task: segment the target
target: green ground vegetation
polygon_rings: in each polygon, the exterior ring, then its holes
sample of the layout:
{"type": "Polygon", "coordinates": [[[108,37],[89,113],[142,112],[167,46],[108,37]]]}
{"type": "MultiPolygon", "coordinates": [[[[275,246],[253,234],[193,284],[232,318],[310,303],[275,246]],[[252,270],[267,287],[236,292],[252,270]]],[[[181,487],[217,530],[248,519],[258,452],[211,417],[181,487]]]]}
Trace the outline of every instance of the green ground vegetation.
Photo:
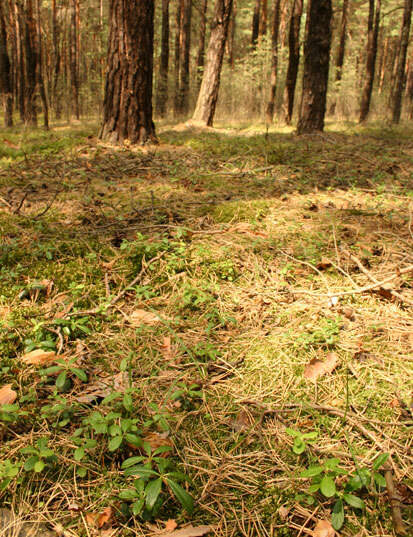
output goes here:
{"type": "MultiPolygon", "coordinates": [[[[298,138],[290,132],[260,129],[165,127],[159,132],[160,146],[144,148],[116,147],[99,142],[94,125],[85,127],[0,131],[0,388],[10,385],[11,401],[0,406],[0,503],[29,518],[63,526],[68,535],[89,535],[106,524],[124,535],[144,535],[171,518],[178,524],[211,524],[219,536],[292,536],[311,531],[319,519],[330,521],[344,535],[392,535],[394,531],[383,474],[391,468],[401,504],[411,505],[413,480],[411,450],[413,355],[413,128],[330,126],[325,133],[298,138]],[[36,350],[41,364],[28,363],[36,350]]],[[[411,508],[401,511],[408,531],[412,530],[411,508]]]]}

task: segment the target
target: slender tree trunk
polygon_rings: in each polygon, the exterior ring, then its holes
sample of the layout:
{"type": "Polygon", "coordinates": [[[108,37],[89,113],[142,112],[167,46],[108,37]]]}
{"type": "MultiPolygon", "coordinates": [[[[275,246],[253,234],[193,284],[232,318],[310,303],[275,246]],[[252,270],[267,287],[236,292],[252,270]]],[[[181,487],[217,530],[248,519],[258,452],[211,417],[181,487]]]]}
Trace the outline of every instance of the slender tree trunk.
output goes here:
{"type": "Polygon", "coordinates": [[[259,38],[261,38],[266,35],[267,31],[268,17],[267,0],[262,0],[260,15],[259,34],[259,38]]]}
{"type": "Polygon", "coordinates": [[[61,102],[60,95],[58,89],[59,78],[61,57],[59,42],[60,30],[60,26],[58,20],[58,14],[57,9],[56,0],[52,0],[52,30],[53,52],[54,63],[53,68],[52,95],[53,101],[53,105],[55,113],[56,119],[61,119],[61,102]]]}
{"type": "Polygon", "coordinates": [[[177,116],[179,112],[180,86],[180,73],[181,49],[182,45],[181,40],[181,17],[183,2],[185,0],[177,0],[176,17],[175,15],[176,25],[175,43],[174,60],[174,112],[177,116]]]}
{"type": "Polygon", "coordinates": [[[411,20],[413,0],[405,0],[401,34],[399,58],[397,71],[395,81],[395,85],[392,102],[392,122],[398,124],[400,120],[403,89],[405,78],[405,73],[407,50],[409,43],[409,39],[411,20]]]}
{"type": "Polygon", "coordinates": [[[37,43],[37,80],[39,88],[40,96],[42,103],[44,119],[44,125],[45,129],[49,129],[49,112],[48,103],[45,90],[43,75],[43,58],[42,47],[41,24],[41,0],[37,0],[37,34],[38,38],[37,43]]]}
{"type": "Polygon", "coordinates": [[[231,14],[229,27],[228,36],[226,43],[226,49],[228,61],[228,64],[233,70],[234,66],[234,49],[235,37],[236,25],[237,5],[237,1],[233,0],[232,10],[232,14],[231,14]]]}
{"type": "Polygon", "coordinates": [[[303,0],[294,0],[290,24],[289,35],[289,58],[287,72],[284,95],[285,123],[290,126],[293,112],[295,91],[300,58],[300,41],[299,39],[301,20],[303,8],[303,0]]]}
{"type": "Polygon", "coordinates": [[[198,91],[201,84],[204,65],[205,55],[205,47],[206,25],[206,19],[208,0],[202,0],[200,18],[199,37],[197,54],[196,63],[197,67],[196,74],[196,86],[198,91]]]}
{"type": "Polygon", "coordinates": [[[69,50],[69,54],[71,89],[71,99],[72,115],[74,115],[77,120],[80,118],[79,107],[79,91],[78,68],[78,50],[77,46],[78,42],[77,35],[77,0],[72,0],[71,15],[71,20],[69,34],[70,45],[69,50]]]}
{"type": "Polygon", "coordinates": [[[218,97],[221,71],[226,39],[227,39],[229,23],[232,7],[232,0],[216,0],[210,38],[208,47],[205,70],[193,118],[194,122],[203,124],[208,126],[212,126],[218,97]]]}
{"type": "Polygon", "coordinates": [[[287,30],[286,32],[287,27],[289,7],[289,0],[282,0],[282,2],[280,8],[280,49],[282,50],[285,48],[287,39],[287,30]]]}
{"type": "Polygon", "coordinates": [[[380,12],[381,0],[377,0],[375,9],[375,0],[369,0],[368,34],[368,38],[366,60],[366,77],[363,89],[360,110],[359,122],[361,123],[365,121],[369,113],[372,93],[374,80],[377,51],[377,46],[380,18],[380,12]]]}
{"type": "Polygon", "coordinates": [[[156,142],[155,128],[152,118],[152,94],[153,72],[154,0],[110,0],[108,55],[104,103],[104,118],[100,136],[104,139],[114,143],[128,140],[132,143],[144,144],[148,142],[156,142]]]}
{"type": "Polygon", "coordinates": [[[408,119],[411,120],[413,119],[413,48],[411,51],[411,55],[409,63],[407,78],[406,89],[407,99],[408,119]]]}
{"type": "Polygon", "coordinates": [[[276,91],[277,87],[278,65],[278,41],[280,21],[280,0],[274,0],[274,10],[272,32],[272,48],[271,52],[272,58],[271,64],[270,87],[270,94],[268,104],[267,103],[266,116],[267,122],[272,123],[274,115],[276,91]]]}
{"type": "Polygon", "coordinates": [[[381,58],[379,73],[380,72],[379,86],[378,93],[380,94],[382,93],[384,80],[386,69],[388,53],[389,41],[389,37],[387,36],[384,41],[384,46],[381,58]]]}
{"type": "Polygon", "coordinates": [[[191,0],[184,0],[183,2],[181,14],[181,62],[180,79],[179,102],[179,113],[185,116],[188,112],[189,104],[189,84],[190,78],[189,74],[190,66],[190,46],[191,24],[192,5],[191,0]]]}
{"type": "Polygon", "coordinates": [[[169,54],[169,0],[162,0],[162,26],[161,49],[159,74],[159,78],[157,92],[157,111],[160,117],[164,118],[166,115],[166,108],[168,97],[168,76],[169,54]]]}
{"type": "Polygon", "coordinates": [[[36,95],[37,65],[36,34],[36,25],[34,17],[32,0],[26,0],[26,8],[24,25],[25,29],[25,45],[26,73],[25,110],[24,122],[30,125],[37,125],[36,95]]]}
{"type": "MultiPolygon", "coordinates": [[[[348,8],[348,0],[343,0],[342,17],[341,19],[339,43],[335,65],[335,80],[337,87],[342,78],[342,70],[344,61],[347,30],[348,8]]],[[[331,104],[330,110],[330,114],[334,115],[336,107],[337,101],[337,96],[335,95],[331,104]]],[[[335,90],[338,91],[338,86],[335,90]]]]}
{"type": "Polygon", "coordinates": [[[3,98],[4,118],[4,123],[5,127],[13,127],[13,119],[12,115],[13,109],[13,94],[12,90],[11,67],[7,46],[7,42],[8,38],[2,3],[0,0],[0,92],[3,98]]]}
{"type": "Polygon", "coordinates": [[[303,79],[303,87],[299,121],[297,131],[298,135],[323,130],[326,107],[331,39],[331,29],[332,5],[331,0],[311,0],[308,30],[304,51],[305,55],[303,79]]]}
{"type": "Polygon", "coordinates": [[[257,44],[258,40],[259,33],[260,15],[260,0],[255,0],[255,3],[253,15],[252,28],[251,42],[252,48],[255,48],[257,44]]]}

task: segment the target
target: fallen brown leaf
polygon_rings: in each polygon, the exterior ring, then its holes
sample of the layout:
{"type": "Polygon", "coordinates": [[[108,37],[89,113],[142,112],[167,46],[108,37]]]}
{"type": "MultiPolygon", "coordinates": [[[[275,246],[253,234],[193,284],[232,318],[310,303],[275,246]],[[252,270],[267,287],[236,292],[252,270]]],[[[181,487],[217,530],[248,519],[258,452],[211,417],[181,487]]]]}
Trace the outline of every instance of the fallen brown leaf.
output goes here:
{"type": "Polygon", "coordinates": [[[236,419],[231,421],[231,425],[234,431],[237,432],[246,432],[251,428],[252,422],[250,416],[245,410],[241,410],[238,414],[237,418],[236,419]]]}
{"type": "Polygon", "coordinates": [[[332,265],[332,263],[328,258],[322,257],[321,261],[316,265],[316,268],[320,270],[326,270],[326,269],[331,267],[332,265]]]}
{"type": "Polygon", "coordinates": [[[37,349],[23,355],[21,359],[24,363],[32,365],[43,365],[52,362],[58,358],[62,358],[64,355],[57,356],[54,351],[44,351],[41,349],[37,349]]]}
{"type": "Polygon", "coordinates": [[[172,531],[176,529],[177,525],[176,521],[174,519],[170,519],[166,522],[164,530],[172,531]]]}
{"type": "Polygon", "coordinates": [[[286,520],[290,511],[289,509],[284,506],[282,506],[278,509],[278,513],[279,515],[281,520],[284,521],[286,520]]]}
{"type": "Polygon", "coordinates": [[[154,326],[161,323],[159,316],[154,313],[140,309],[138,309],[131,313],[128,320],[131,325],[136,327],[142,325],[142,324],[150,326],[154,326]]]}
{"type": "Polygon", "coordinates": [[[176,356],[176,348],[172,345],[171,338],[172,337],[166,336],[163,339],[163,343],[161,346],[161,351],[163,356],[165,360],[169,361],[173,360],[176,356]]]}
{"type": "Polygon", "coordinates": [[[334,529],[328,521],[324,520],[319,520],[321,521],[318,521],[312,533],[313,537],[335,537],[336,533],[334,529]]]}
{"type": "Polygon", "coordinates": [[[0,388],[0,405],[2,405],[13,404],[17,397],[17,392],[11,389],[12,384],[8,384],[0,388]]]}
{"type": "Polygon", "coordinates": [[[107,506],[102,513],[93,513],[89,512],[85,514],[85,518],[87,523],[91,526],[96,527],[100,529],[104,526],[108,526],[112,519],[114,515],[114,511],[112,507],[107,506]]]}
{"type": "Polygon", "coordinates": [[[339,360],[337,354],[333,353],[328,353],[325,358],[325,360],[321,360],[314,358],[307,365],[304,372],[304,377],[312,381],[316,381],[320,377],[328,373],[330,373],[338,366],[339,360]]]}
{"type": "Polygon", "coordinates": [[[149,432],[143,437],[143,441],[148,443],[151,447],[152,452],[161,447],[167,446],[172,449],[168,451],[159,455],[159,456],[164,457],[168,457],[170,456],[174,446],[172,440],[162,434],[152,431],[154,432],[149,432]]]}
{"type": "Polygon", "coordinates": [[[78,395],[75,396],[76,401],[85,403],[89,403],[93,401],[97,398],[104,398],[113,392],[123,392],[128,384],[129,379],[128,372],[120,372],[115,375],[109,374],[102,374],[99,376],[97,381],[82,388],[82,392],[78,395]]]}

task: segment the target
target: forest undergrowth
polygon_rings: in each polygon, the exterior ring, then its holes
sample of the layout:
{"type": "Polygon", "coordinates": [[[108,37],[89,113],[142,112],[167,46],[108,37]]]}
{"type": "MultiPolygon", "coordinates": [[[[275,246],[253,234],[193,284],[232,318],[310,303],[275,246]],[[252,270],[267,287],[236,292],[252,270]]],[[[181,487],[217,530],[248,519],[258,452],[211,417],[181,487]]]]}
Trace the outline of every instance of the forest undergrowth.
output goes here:
{"type": "Polygon", "coordinates": [[[143,148],[117,147],[99,142],[93,126],[30,131],[0,131],[0,368],[0,517],[37,524],[39,536],[49,531],[67,537],[99,535],[264,536],[334,535],[351,536],[391,536],[412,531],[413,481],[412,427],[413,421],[413,127],[361,127],[331,125],[324,134],[296,137],[292,133],[238,128],[196,129],[186,125],[159,129],[160,145],[143,148]]]}

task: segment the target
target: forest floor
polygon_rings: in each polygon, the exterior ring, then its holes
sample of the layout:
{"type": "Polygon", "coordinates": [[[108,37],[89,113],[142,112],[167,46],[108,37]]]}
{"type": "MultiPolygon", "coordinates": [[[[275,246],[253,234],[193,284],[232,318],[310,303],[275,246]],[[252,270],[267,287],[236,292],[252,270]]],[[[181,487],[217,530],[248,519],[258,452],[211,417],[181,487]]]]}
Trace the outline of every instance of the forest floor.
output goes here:
{"type": "Polygon", "coordinates": [[[99,142],[94,126],[62,127],[47,131],[0,131],[0,493],[0,522],[15,513],[19,520],[40,522],[64,537],[128,535],[189,537],[206,534],[220,536],[333,536],[332,523],[342,536],[389,536],[413,529],[413,360],[413,127],[347,127],[330,126],[325,133],[297,138],[292,133],[230,128],[198,130],[185,126],[159,129],[160,146],[144,148],[114,147],[99,142]]]}

